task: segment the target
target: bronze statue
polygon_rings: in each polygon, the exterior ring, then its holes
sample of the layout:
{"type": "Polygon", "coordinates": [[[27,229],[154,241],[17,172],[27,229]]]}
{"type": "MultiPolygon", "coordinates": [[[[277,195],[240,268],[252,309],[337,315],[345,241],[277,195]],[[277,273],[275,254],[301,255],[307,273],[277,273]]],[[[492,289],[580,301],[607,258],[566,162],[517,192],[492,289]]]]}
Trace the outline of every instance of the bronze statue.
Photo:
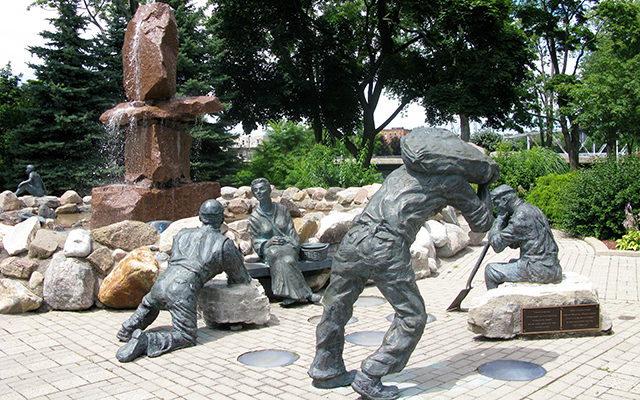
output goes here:
{"type": "Polygon", "coordinates": [[[520,248],[520,258],[516,260],[511,260],[507,263],[492,263],[487,265],[485,271],[485,281],[487,289],[496,289],[500,283],[509,282],[554,283],[562,281],[562,270],[558,258],[558,247],[554,239],[550,226],[546,217],[539,208],[523,201],[516,194],[514,189],[507,185],[501,185],[490,193],[497,212],[497,217],[488,235],[488,240],[493,249],[499,253],[507,247],[520,248]]]}
{"type": "Polygon", "coordinates": [[[32,165],[27,165],[26,172],[29,176],[28,180],[22,181],[18,186],[15,195],[18,196],[26,192],[27,193],[38,197],[47,196],[47,191],[45,185],[39,174],[35,171],[35,167],[32,165]]]}
{"type": "Polygon", "coordinates": [[[253,181],[251,185],[252,192],[260,203],[260,207],[253,211],[249,218],[252,243],[255,252],[263,259],[270,269],[272,291],[275,296],[284,298],[282,305],[287,306],[299,302],[311,302],[315,303],[320,301],[321,296],[313,293],[306,283],[298,264],[299,260],[300,240],[287,207],[281,204],[273,202],[271,198],[271,186],[267,179],[260,178],[253,181]]]}
{"type": "Polygon", "coordinates": [[[198,228],[184,228],[173,239],[172,253],[167,270],[160,275],[150,291],[144,298],[132,316],[123,323],[116,336],[122,341],[128,342],[118,350],[116,357],[121,362],[129,362],[145,353],[150,357],[156,357],[173,350],[195,345],[197,336],[197,298],[204,284],[219,273],[226,272],[229,284],[248,283],[251,279],[243,263],[243,256],[231,240],[220,233],[220,227],[224,219],[224,208],[217,200],[208,200],[201,205],[199,215],[203,225],[198,228]],[[144,331],[156,318],[161,310],[167,310],[171,313],[173,325],[171,332],[157,331],[144,331]]]}
{"type": "Polygon", "coordinates": [[[383,386],[380,380],[383,376],[401,371],[407,363],[424,330],[427,316],[423,299],[419,293],[411,263],[410,247],[423,224],[447,205],[451,205],[461,211],[473,231],[485,232],[491,227],[493,217],[488,186],[498,178],[498,165],[480,152],[462,141],[448,131],[434,129],[418,128],[402,139],[402,153],[405,164],[390,174],[359,216],[354,221],[354,225],[347,233],[334,257],[330,283],[323,297],[324,314],[317,328],[317,345],[315,358],[308,372],[316,388],[331,388],[349,385],[366,399],[395,399],[400,395],[396,386],[383,386]],[[395,310],[395,317],[379,349],[362,362],[360,371],[346,371],[342,356],[344,345],[344,326],[352,315],[353,305],[369,280],[373,281],[395,310]],[[437,165],[424,165],[432,163],[430,150],[436,149],[444,155],[433,157],[437,165]],[[477,195],[469,181],[479,184],[477,195]],[[465,167],[469,163],[478,165],[480,169],[465,167]],[[456,159],[461,153],[466,160],[460,161],[456,159]],[[472,173],[464,175],[466,169],[473,169],[472,173]]]}

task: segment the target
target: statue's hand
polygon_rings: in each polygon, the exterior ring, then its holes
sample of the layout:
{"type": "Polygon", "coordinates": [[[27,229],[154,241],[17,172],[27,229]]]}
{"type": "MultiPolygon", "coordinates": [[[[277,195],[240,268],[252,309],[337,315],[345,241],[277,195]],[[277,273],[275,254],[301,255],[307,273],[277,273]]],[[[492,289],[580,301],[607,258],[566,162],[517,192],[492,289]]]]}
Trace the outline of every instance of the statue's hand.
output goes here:
{"type": "Polygon", "coordinates": [[[280,236],[273,236],[272,238],[268,240],[267,244],[270,245],[282,245],[286,243],[286,239],[280,236]]]}

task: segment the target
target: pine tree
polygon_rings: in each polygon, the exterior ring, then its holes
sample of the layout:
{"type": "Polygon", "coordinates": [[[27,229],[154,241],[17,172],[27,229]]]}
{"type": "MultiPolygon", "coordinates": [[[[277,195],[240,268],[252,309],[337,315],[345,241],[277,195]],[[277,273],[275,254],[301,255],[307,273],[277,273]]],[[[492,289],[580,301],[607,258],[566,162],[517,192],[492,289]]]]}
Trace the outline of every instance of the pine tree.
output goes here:
{"type": "Polygon", "coordinates": [[[54,30],[39,33],[47,41],[45,46],[29,47],[30,52],[42,60],[42,64],[29,64],[35,71],[37,80],[29,82],[27,90],[34,107],[26,110],[28,121],[10,132],[10,152],[14,160],[12,168],[7,171],[16,184],[24,177],[23,169],[28,164],[34,164],[48,187],[50,194],[58,195],[71,188],[81,193],[87,193],[93,185],[100,184],[102,161],[96,145],[104,133],[104,129],[98,119],[99,115],[110,106],[103,93],[104,79],[98,71],[96,58],[93,54],[92,40],[80,37],[87,25],[86,19],[78,14],[77,0],[52,0],[49,4],[54,5],[59,17],[50,20],[54,30]]]}

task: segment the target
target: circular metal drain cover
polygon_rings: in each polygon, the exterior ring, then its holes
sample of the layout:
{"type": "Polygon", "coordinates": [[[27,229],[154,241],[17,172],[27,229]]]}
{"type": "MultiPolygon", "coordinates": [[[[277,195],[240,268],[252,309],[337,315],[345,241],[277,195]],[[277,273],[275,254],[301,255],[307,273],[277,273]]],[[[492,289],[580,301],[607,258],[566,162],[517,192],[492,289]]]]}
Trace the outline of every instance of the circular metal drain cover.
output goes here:
{"type": "MultiPolygon", "coordinates": [[[[427,318],[426,323],[430,323],[436,321],[436,317],[435,316],[431,314],[427,314],[427,318]]],[[[388,321],[392,323],[395,318],[395,313],[393,313],[389,315],[388,314],[387,319],[388,321]]]]}
{"type": "Polygon", "coordinates": [[[246,365],[258,367],[265,367],[267,368],[285,366],[293,363],[300,357],[296,354],[291,352],[280,350],[260,350],[245,353],[238,357],[238,361],[246,365]]]}
{"type": "Polygon", "coordinates": [[[345,337],[345,340],[350,343],[362,346],[379,346],[382,344],[384,336],[386,332],[370,331],[363,331],[350,334],[345,337]]]}
{"type": "Polygon", "coordinates": [[[479,366],[477,371],[483,375],[495,379],[507,381],[529,381],[537,379],[544,376],[547,371],[542,367],[536,364],[528,362],[513,360],[499,360],[486,363],[479,366]]]}
{"type": "Polygon", "coordinates": [[[358,299],[354,304],[354,306],[361,307],[370,307],[380,305],[385,303],[386,299],[376,296],[363,296],[358,298],[358,299]]]}
{"type": "MultiPolygon", "coordinates": [[[[323,316],[315,316],[308,319],[308,321],[312,324],[318,324],[320,321],[322,317],[323,316]]],[[[348,325],[358,322],[358,319],[355,317],[351,317],[347,323],[345,324],[348,325]]]]}

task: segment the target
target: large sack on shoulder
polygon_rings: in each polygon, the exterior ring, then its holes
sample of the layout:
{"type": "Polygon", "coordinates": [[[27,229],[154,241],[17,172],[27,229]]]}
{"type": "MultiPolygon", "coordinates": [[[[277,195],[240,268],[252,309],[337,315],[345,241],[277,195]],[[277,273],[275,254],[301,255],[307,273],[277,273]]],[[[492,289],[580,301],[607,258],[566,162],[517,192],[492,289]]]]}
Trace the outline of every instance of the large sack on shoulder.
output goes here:
{"type": "Polygon", "coordinates": [[[417,172],[432,175],[462,175],[469,183],[484,184],[491,183],[499,178],[498,164],[476,148],[461,140],[457,135],[446,129],[436,128],[419,127],[401,139],[401,151],[403,160],[406,167],[417,172]]]}

